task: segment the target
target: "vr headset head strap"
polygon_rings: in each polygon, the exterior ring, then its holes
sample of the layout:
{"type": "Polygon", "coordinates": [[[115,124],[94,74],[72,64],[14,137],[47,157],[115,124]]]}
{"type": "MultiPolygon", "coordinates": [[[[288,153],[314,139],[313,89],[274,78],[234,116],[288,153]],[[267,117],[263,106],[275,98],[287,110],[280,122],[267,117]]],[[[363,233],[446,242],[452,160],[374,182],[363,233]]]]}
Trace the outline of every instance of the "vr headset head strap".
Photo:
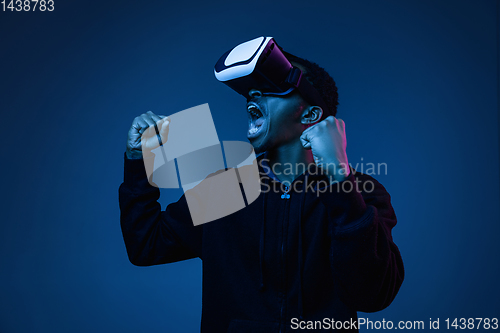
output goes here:
{"type": "Polygon", "coordinates": [[[304,99],[312,106],[318,106],[322,108],[324,114],[329,113],[329,109],[326,103],[319,93],[317,89],[302,75],[302,71],[297,68],[301,72],[301,77],[296,88],[304,99]]]}

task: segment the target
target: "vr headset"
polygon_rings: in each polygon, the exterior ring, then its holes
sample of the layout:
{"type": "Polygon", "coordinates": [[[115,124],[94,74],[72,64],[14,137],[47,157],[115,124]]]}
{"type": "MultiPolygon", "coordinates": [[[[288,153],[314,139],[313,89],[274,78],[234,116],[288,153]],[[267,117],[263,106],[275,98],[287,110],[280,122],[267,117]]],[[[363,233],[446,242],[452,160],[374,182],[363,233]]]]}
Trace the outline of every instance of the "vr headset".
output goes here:
{"type": "Polygon", "coordinates": [[[302,71],[291,64],[275,41],[272,37],[259,37],[252,40],[240,44],[222,55],[215,65],[214,72],[217,79],[248,99],[250,98],[248,94],[251,89],[256,89],[262,92],[263,95],[268,95],[281,96],[286,95],[297,89],[305,100],[314,106],[319,106],[325,111],[328,109],[325,102],[318,92],[306,78],[302,76],[302,71]]]}

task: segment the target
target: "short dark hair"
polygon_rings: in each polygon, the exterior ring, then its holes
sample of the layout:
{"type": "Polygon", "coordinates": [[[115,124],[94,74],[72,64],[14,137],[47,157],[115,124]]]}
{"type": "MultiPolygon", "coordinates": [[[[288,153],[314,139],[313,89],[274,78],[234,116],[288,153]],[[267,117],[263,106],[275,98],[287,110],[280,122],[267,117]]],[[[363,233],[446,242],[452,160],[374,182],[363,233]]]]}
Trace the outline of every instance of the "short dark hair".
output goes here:
{"type": "Polygon", "coordinates": [[[319,66],[318,64],[291,54],[283,50],[284,54],[289,61],[297,63],[301,65],[306,69],[305,76],[308,80],[320,94],[329,110],[323,110],[323,119],[330,115],[335,116],[337,112],[338,98],[337,86],[334,80],[323,67],[319,66]]]}

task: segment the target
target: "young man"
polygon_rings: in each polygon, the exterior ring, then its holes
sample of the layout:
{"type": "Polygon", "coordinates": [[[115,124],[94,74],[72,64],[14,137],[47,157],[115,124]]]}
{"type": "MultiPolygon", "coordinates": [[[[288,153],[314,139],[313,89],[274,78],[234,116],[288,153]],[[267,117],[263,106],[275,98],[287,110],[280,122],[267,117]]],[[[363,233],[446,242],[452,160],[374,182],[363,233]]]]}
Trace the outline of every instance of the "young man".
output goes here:
{"type": "Polygon", "coordinates": [[[259,155],[262,189],[260,197],[242,210],[209,223],[193,226],[185,196],[162,211],[157,201],[160,191],[148,183],[142,159],[141,145],[148,152],[159,144],[154,135],[141,144],[141,134],[156,123],[163,144],[168,138],[168,118],[149,112],[135,118],[128,134],[124,181],[120,188],[121,225],[130,262],[139,266],[162,264],[198,257],[203,260],[203,303],[201,331],[206,332],[265,332],[327,331],[336,328],[341,331],[357,331],[357,311],[371,312],[382,310],[390,304],[398,292],[404,277],[403,263],[397,247],[392,241],[391,230],[397,223],[387,190],[372,177],[358,173],[348,167],[344,122],[336,117],[337,89],[332,78],[318,65],[285,53],[294,66],[300,68],[304,76],[320,94],[325,103],[323,107],[309,103],[296,89],[285,95],[267,94],[255,87],[249,89],[247,106],[249,123],[248,138],[259,155]]]}

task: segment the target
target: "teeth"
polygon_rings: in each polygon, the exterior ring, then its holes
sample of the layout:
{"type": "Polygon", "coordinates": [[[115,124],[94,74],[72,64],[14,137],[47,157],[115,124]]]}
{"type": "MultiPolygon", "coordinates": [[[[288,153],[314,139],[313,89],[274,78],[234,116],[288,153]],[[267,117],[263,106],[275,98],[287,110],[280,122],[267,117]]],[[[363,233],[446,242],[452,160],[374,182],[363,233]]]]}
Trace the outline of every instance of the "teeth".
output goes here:
{"type": "Polygon", "coordinates": [[[249,105],[247,109],[250,114],[251,115],[256,118],[260,118],[262,115],[260,111],[257,107],[253,105],[249,105]]]}
{"type": "Polygon", "coordinates": [[[260,120],[260,123],[258,124],[254,123],[259,121],[256,120],[264,116],[263,115],[258,107],[252,103],[248,105],[247,106],[247,110],[250,117],[249,120],[249,126],[248,135],[252,136],[259,132],[262,123],[260,120]]]}

